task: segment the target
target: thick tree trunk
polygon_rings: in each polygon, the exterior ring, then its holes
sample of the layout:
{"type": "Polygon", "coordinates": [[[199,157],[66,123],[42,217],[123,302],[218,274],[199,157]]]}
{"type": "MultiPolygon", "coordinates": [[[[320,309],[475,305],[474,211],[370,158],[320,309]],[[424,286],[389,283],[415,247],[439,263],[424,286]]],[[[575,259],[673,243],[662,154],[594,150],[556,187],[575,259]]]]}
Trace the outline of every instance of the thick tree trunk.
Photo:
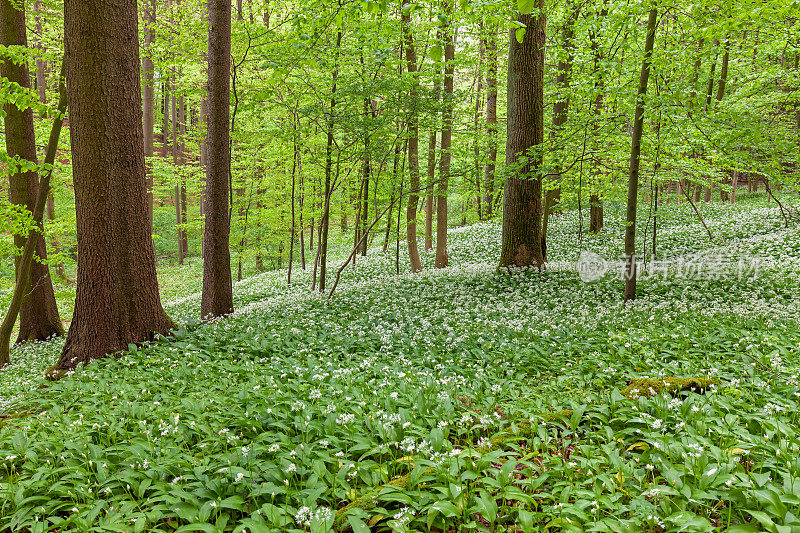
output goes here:
{"type": "Polygon", "coordinates": [[[418,117],[419,83],[417,77],[417,57],[411,27],[411,17],[408,8],[410,0],[403,0],[402,27],[405,45],[407,69],[413,80],[409,100],[410,109],[408,123],[408,143],[407,143],[411,192],[409,195],[406,213],[407,227],[407,241],[411,268],[413,272],[418,272],[422,269],[417,244],[417,207],[419,199],[416,191],[420,188],[419,157],[419,134],[418,117]]]}
{"type": "MultiPolygon", "coordinates": [[[[49,267],[43,262],[47,259],[45,239],[38,239],[35,258],[27,277],[16,281],[30,290],[21,303],[18,343],[46,339],[54,335],[63,335],[64,331],[58,312],[49,267]]],[[[6,149],[9,157],[19,157],[34,164],[38,162],[32,112],[30,108],[21,110],[11,103],[4,105],[5,116],[4,121],[6,149]]],[[[0,45],[27,47],[24,2],[16,9],[18,4],[9,0],[0,0],[0,45]]],[[[20,167],[13,167],[9,169],[9,200],[13,205],[23,206],[31,212],[35,209],[39,178],[37,172],[22,172],[20,167]]],[[[9,60],[0,62],[0,75],[26,89],[31,89],[29,73],[26,65],[18,65],[9,60]]],[[[14,245],[20,248],[25,244],[25,236],[14,235],[14,245]]],[[[15,263],[19,275],[19,259],[15,263]]],[[[43,227],[40,222],[39,228],[43,233],[43,227]]]]}
{"type": "Polygon", "coordinates": [[[498,70],[497,30],[494,25],[490,25],[486,45],[487,60],[488,64],[487,71],[486,126],[488,141],[488,148],[487,159],[484,172],[484,218],[488,219],[492,217],[493,213],[496,162],[498,149],[497,130],[497,114],[498,92],[497,74],[498,70]]]}
{"type": "Polygon", "coordinates": [[[645,97],[650,74],[657,19],[657,9],[653,8],[649,13],[648,28],[637,96],[632,138],[628,189],[626,227],[625,234],[625,285],[624,298],[626,302],[636,298],[636,285],[637,279],[635,245],[636,215],[638,199],[638,185],[641,147],[644,121],[645,103],[645,97]]]}
{"type": "Polygon", "coordinates": [[[230,253],[230,236],[229,185],[231,157],[229,124],[230,116],[230,100],[231,4],[229,0],[208,0],[209,33],[208,38],[208,80],[207,91],[208,105],[206,187],[206,213],[204,237],[204,263],[201,314],[202,318],[224,316],[233,311],[230,253]]]}
{"type": "MultiPolygon", "coordinates": [[[[435,268],[444,268],[448,266],[449,260],[447,251],[448,209],[447,198],[452,156],[452,137],[454,117],[454,82],[455,60],[455,36],[450,22],[453,12],[453,0],[445,0],[445,7],[447,23],[443,28],[443,35],[445,40],[444,53],[444,83],[441,152],[437,201],[437,218],[436,222],[437,230],[435,268]]],[[[414,186],[412,182],[412,190],[414,186]]]]}
{"type": "Polygon", "coordinates": [[[97,358],[127,350],[129,344],[151,340],[155,334],[166,334],[174,325],[161,307],[146,201],[146,188],[137,31],[137,4],[135,0],[66,0],[65,5],[65,35],[67,86],[76,205],[78,254],[76,305],[65,346],[54,371],[68,370],[97,358]]]}
{"type": "Polygon", "coordinates": [[[516,36],[516,30],[512,28],[510,32],[510,47],[508,65],[508,126],[506,164],[510,170],[504,193],[502,243],[500,267],[541,267],[543,263],[541,226],[542,208],[542,180],[539,174],[542,164],[542,154],[539,148],[544,139],[544,112],[543,81],[546,22],[544,12],[544,0],[537,0],[535,7],[541,10],[538,16],[520,15],[519,20],[526,29],[521,43],[516,36]]]}

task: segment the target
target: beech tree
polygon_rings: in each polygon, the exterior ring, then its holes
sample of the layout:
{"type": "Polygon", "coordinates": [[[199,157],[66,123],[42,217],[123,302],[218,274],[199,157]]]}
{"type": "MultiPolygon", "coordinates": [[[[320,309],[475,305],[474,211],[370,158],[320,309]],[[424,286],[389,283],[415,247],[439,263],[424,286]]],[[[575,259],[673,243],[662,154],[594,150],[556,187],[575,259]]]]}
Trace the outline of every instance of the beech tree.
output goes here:
{"type": "Polygon", "coordinates": [[[201,317],[215,317],[227,315],[233,311],[230,247],[229,183],[231,156],[229,123],[230,113],[229,105],[230,101],[231,4],[229,0],[208,0],[208,71],[207,148],[204,247],[204,260],[201,317]]]}
{"type": "Polygon", "coordinates": [[[408,126],[408,140],[407,145],[411,192],[408,197],[407,212],[407,244],[412,271],[417,272],[422,269],[417,243],[416,219],[417,213],[418,196],[417,191],[420,185],[419,154],[419,128],[418,109],[419,89],[417,57],[411,25],[411,16],[412,4],[407,0],[403,0],[401,17],[404,40],[405,56],[408,72],[411,77],[411,89],[409,97],[408,126]]]}
{"type": "Polygon", "coordinates": [[[657,9],[654,7],[649,14],[646,39],[639,83],[636,100],[634,123],[631,138],[631,154],[630,158],[625,239],[625,286],[624,297],[625,301],[636,299],[636,289],[637,273],[635,239],[636,231],[636,215],[638,201],[640,160],[645,108],[645,99],[651,68],[657,19],[657,9]]]}
{"type": "Polygon", "coordinates": [[[54,377],[83,363],[128,349],[129,344],[152,340],[155,334],[166,334],[174,325],[161,306],[148,215],[137,30],[137,4],[135,0],[66,0],[65,5],[65,59],[77,225],[77,289],[74,313],[62,354],[50,375],[54,377]]]}
{"type": "MultiPolygon", "coordinates": [[[[39,177],[35,168],[38,161],[32,111],[31,107],[20,107],[8,102],[4,107],[5,144],[8,156],[17,160],[9,164],[9,200],[33,213],[36,201],[39,177]]],[[[64,331],[57,308],[49,268],[45,262],[47,258],[45,239],[38,239],[35,258],[28,276],[19,278],[19,259],[15,261],[18,283],[28,288],[19,312],[20,326],[17,343],[47,339],[54,335],[63,335],[64,331]]],[[[27,47],[24,1],[0,0],[0,43],[8,47],[27,47]]],[[[30,77],[24,55],[20,54],[15,57],[7,56],[0,61],[0,74],[23,89],[31,89],[30,77]]],[[[15,235],[14,244],[18,249],[24,245],[26,235],[15,235]]],[[[44,231],[40,220],[39,230],[44,231]]]]}
{"type": "Polygon", "coordinates": [[[544,65],[546,18],[544,11],[544,0],[536,0],[531,12],[520,14],[518,18],[519,26],[511,29],[508,68],[508,112],[506,165],[508,175],[504,193],[502,241],[500,267],[541,267],[544,260],[542,248],[542,181],[540,173],[543,157],[539,149],[544,139],[544,65]]]}

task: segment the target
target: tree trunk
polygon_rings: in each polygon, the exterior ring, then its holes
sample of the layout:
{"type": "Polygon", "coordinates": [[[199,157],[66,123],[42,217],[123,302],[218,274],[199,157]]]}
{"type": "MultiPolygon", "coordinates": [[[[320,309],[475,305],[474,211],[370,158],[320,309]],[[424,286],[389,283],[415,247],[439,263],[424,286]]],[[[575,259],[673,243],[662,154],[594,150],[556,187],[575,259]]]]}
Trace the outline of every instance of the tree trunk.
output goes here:
{"type": "MultiPolygon", "coordinates": [[[[567,54],[566,58],[559,61],[557,69],[556,84],[558,91],[553,108],[553,116],[552,123],[553,127],[554,149],[557,155],[554,164],[554,171],[557,181],[561,180],[560,174],[562,167],[560,159],[563,155],[563,130],[567,121],[570,102],[569,92],[571,81],[571,75],[574,58],[574,43],[575,25],[579,16],[581,7],[579,3],[576,7],[571,2],[565,7],[570,14],[563,27],[562,40],[562,48],[567,54]]],[[[550,213],[561,198],[561,189],[559,185],[558,187],[545,191],[545,197],[542,224],[542,253],[544,261],[547,262],[547,235],[550,213]]]]}
{"type": "Polygon", "coordinates": [[[231,5],[229,0],[208,0],[209,31],[208,36],[208,78],[207,93],[208,105],[206,187],[206,213],[204,237],[204,262],[201,313],[202,318],[224,316],[233,311],[230,253],[230,235],[229,186],[231,157],[229,124],[230,114],[229,104],[230,100],[231,5]]]}
{"type": "Polygon", "coordinates": [[[517,30],[512,28],[510,32],[510,47],[508,63],[508,126],[506,164],[510,171],[504,191],[502,242],[500,267],[541,267],[543,263],[541,226],[542,210],[542,180],[539,174],[543,161],[540,147],[544,139],[544,103],[543,88],[544,54],[546,23],[544,12],[544,0],[536,0],[535,8],[539,11],[539,15],[520,14],[519,19],[525,29],[521,42],[516,38],[517,30]]]}
{"type": "MultiPolygon", "coordinates": [[[[143,81],[143,121],[145,157],[153,157],[154,149],[154,64],[152,58],[152,49],[154,37],[154,27],[156,20],[156,0],[145,0],[144,13],[145,26],[144,31],[144,46],[145,56],[142,63],[143,81]]],[[[147,165],[147,195],[148,217],[152,225],[153,193],[153,180],[152,171],[147,165]]]]}
{"type": "Polygon", "coordinates": [[[427,169],[427,184],[425,214],[425,238],[424,251],[430,251],[433,247],[433,232],[434,206],[435,202],[434,198],[434,186],[436,167],[436,162],[438,107],[441,100],[440,94],[441,88],[441,84],[438,75],[434,79],[433,97],[430,102],[434,107],[431,131],[429,135],[428,146],[427,169]]]}
{"type": "MultiPolygon", "coordinates": [[[[179,139],[179,144],[180,156],[179,163],[182,167],[186,165],[186,109],[184,99],[184,95],[180,95],[178,105],[179,139]]],[[[188,257],[189,253],[188,246],[188,234],[185,227],[187,223],[187,198],[186,183],[184,179],[181,179],[180,187],[181,221],[184,227],[180,229],[179,235],[184,257],[188,257]]]]}
{"type": "MultiPolygon", "coordinates": [[[[364,150],[362,174],[362,198],[360,207],[359,236],[363,235],[368,226],[369,216],[369,188],[371,177],[371,164],[370,139],[369,126],[364,131],[364,150]]],[[[373,118],[371,112],[372,108],[370,99],[365,97],[364,104],[364,115],[365,122],[369,116],[373,118]]],[[[360,252],[362,256],[366,256],[368,245],[367,239],[363,239],[361,246],[360,252]]]]}
{"type": "MultiPolygon", "coordinates": [[[[67,106],[66,93],[66,88],[64,80],[64,63],[59,78],[59,96],[56,116],[53,121],[44,163],[52,168],[43,174],[39,184],[35,206],[33,212],[33,219],[36,227],[29,232],[24,246],[22,256],[19,261],[19,274],[18,279],[29,279],[35,251],[41,238],[39,228],[43,220],[46,198],[51,197],[50,188],[50,179],[67,106]]],[[[21,284],[17,283],[7,312],[0,327],[0,368],[10,363],[10,339],[27,287],[21,284]]]]}
{"type": "Polygon", "coordinates": [[[650,73],[657,19],[657,8],[652,8],[649,14],[648,28],[637,96],[635,115],[632,138],[628,190],[625,238],[625,285],[624,298],[626,302],[636,298],[636,288],[637,276],[635,246],[636,215],[638,199],[638,185],[645,106],[645,98],[650,73]]]}
{"type": "Polygon", "coordinates": [[[497,113],[498,91],[497,74],[498,68],[497,29],[493,22],[489,27],[486,44],[487,60],[488,64],[487,71],[486,127],[488,142],[488,151],[484,174],[484,218],[489,219],[493,214],[495,174],[498,146],[497,133],[497,113]]]}
{"type": "MultiPolygon", "coordinates": [[[[437,217],[436,224],[437,230],[435,264],[436,269],[448,267],[449,259],[447,252],[448,208],[447,199],[447,193],[450,175],[452,155],[452,136],[454,117],[454,82],[455,60],[455,38],[452,26],[450,22],[453,14],[453,0],[445,0],[444,4],[447,22],[443,25],[444,49],[444,83],[442,129],[441,138],[441,153],[437,201],[437,217]]],[[[415,187],[412,181],[411,188],[415,187]]]]}
{"type": "Polygon", "coordinates": [[[417,57],[411,27],[411,17],[408,8],[410,0],[402,0],[402,30],[404,35],[407,69],[412,79],[412,85],[409,97],[408,142],[407,144],[409,165],[410,183],[410,190],[406,213],[408,250],[412,272],[418,272],[422,269],[417,246],[417,225],[416,221],[417,213],[418,195],[416,191],[420,188],[419,161],[419,138],[418,115],[419,84],[417,76],[417,57]]]}
{"type": "Polygon", "coordinates": [[[39,52],[36,59],[36,87],[39,100],[42,104],[47,104],[47,99],[46,92],[47,86],[45,64],[41,54],[45,51],[42,44],[42,33],[43,35],[41,16],[42,11],[40,0],[34,1],[34,11],[36,31],[36,37],[34,40],[36,44],[36,48],[39,52]]]}
{"type": "Polygon", "coordinates": [[[328,241],[330,221],[330,203],[332,192],[332,173],[334,141],[335,113],[337,102],[337,88],[339,73],[339,55],[343,34],[342,29],[338,30],[336,40],[336,54],[332,78],[331,95],[327,128],[326,159],[323,210],[318,233],[319,241],[318,252],[320,272],[319,281],[319,292],[325,292],[328,241]]]}
{"type": "Polygon", "coordinates": [[[76,305],[65,346],[52,375],[98,358],[128,350],[129,344],[151,340],[155,334],[166,334],[174,325],[161,307],[146,201],[146,188],[137,31],[137,3],[133,0],[68,0],[65,4],[65,36],[67,87],[76,206],[78,254],[76,305]]]}
{"type": "MultiPolygon", "coordinates": [[[[486,113],[482,110],[483,102],[483,96],[484,84],[483,75],[484,65],[486,58],[486,44],[484,39],[480,39],[480,59],[477,69],[475,99],[473,122],[473,156],[477,220],[482,222],[483,218],[482,202],[483,198],[481,193],[482,183],[482,169],[480,163],[481,148],[480,137],[480,117],[486,113]]],[[[483,23],[480,23],[480,30],[483,34],[483,23]]]]}
{"type": "MultiPolygon", "coordinates": [[[[64,330],[59,316],[49,269],[46,263],[46,244],[44,239],[37,239],[36,257],[33,262],[28,276],[16,279],[28,292],[21,302],[20,315],[20,327],[17,343],[47,339],[54,335],[64,335],[64,330]]],[[[34,164],[38,163],[32,109],[21,110],[11,103],[4,105],[5,114],[4,121],[6,149],[10,157],[18,157],[34,164]]],[[[10,0],[0,0],[0,43],[6,46],[27,46],[24,3],[16,10],[17,3],[10,0]]],[[[36,171],[23,172],[20,166],[9,167],[9,199],[12,204],[23,207],[31,212],[35,209],[39,178],[36,171]]],[[[9,60],[0,62],[0,75],[24,89],[31,89],[29,73],[26,64],[18,65],[9,60]]],[[[14,235],[14,245],[19,248],[24,247],[25,236],[14,235]]],[[[14,262],[19,276],[19,259],[14,262]]],[[[41,222],[38,229],[43,232],[41,222]]]]}
{"type": "MultiPolygon", "coordinates": [[[[591,141],[593,149],[597,154],[593,159],[592,175],[593,179],[592,185],[594,192],[590,196],[590,214],[589,231],[596,234],[600,232],[604,224],[604,217],[603,200],[599,193],[600,183],[602,175],[600,149],[598,140],[600,124],[595,122],[592,128],[592,137],[591,141]]],[[[603,50],[599,44],[597,35],[601,28],[602,20],[607,14],[607,9],[604,3],[599,12],[597,23],[590,31],[590,46],[593,58],[593,74],[595,78],[595,92],[594,109],[595,117],[600,117],[603,111],[605,95],[605,85],[602,72],[603,50]]]]}

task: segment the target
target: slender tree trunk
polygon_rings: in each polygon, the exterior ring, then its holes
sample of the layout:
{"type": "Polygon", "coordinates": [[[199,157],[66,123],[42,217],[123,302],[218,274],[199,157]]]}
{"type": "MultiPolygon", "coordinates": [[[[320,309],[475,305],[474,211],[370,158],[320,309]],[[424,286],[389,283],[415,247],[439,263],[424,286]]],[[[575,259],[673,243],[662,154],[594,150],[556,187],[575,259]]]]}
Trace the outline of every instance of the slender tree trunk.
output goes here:
{"type": "MultiPolygon", "coordinates": [[[[174,203],[176,219],[176,235],[178,262],[180,265],[184,265],[184,253],[181,226],[184,222],[182,218],[183,211],[181,205],[181,185],[180,180],[175,184],[174,193],[174,203]]],[[[173,164],[175,168],[179,170],[182,156],[179,139],[179,132],[180,128],[179,123],[177,96],[173,94],[171,99],[172,111],[172,126],[173,164]]]]}
{"type": "Polygon", "coordinates": [[[163,110],[162,131],[162,156],[165,160],[170,153],[169,145],[170,127],[170,78],[165,78],[163,86],[163,99],[162,106],[163,110]]]}
{"type": "MultiPolygon", "coordinates": [[[[444,268],[448,266],[449,260],[447,252],[448,209],[447,198],[452,156],[452,136],[454,117],[454,81],[455,59],[455,36],[450,22],[453,12],[453,0],[445,0],[446,22],[443,28],[444,44],[444,84],[441,152],[437,204],[437,230],[435,268],[444,268]]],[[[413,191],[415,186],[413,182],[411,186],[413,191]]]]}
{"type": "Polygon", "coordinates": [[[730,49],[730,41],[726,38],[724,47],[724,51],[721,66],[720,76],[716,98],[717,102],[720,102],[724,98],[728,76],[730,49]]]}
{"type": "MultiPolygon", "coordinates": [[[[143,120],[145,157],[153,157],[154,149],[154,64],[152,58],[152,49],[154,37],[154,27],[156,20],[156,0],[144,0],[144,18],[145,22],[144,35],[144,48],[145,56],[142,63],[143,83],[143,120]]],[[[153,182],[152,169],[147,165],[147,195],[148,217],[152,225],[153,207],[153,182]]]]}
{"type": "Polygon", "coordinates": [[[488,151],[484,174],[484,214],[487,219],[491,218],[493,214],[496,163],[498,147],[497,133],[497,117],[498,85],[497,80],[498,66],[497,29],[493,22],[489,27],[486,45],[488,67],[487,72],[486,126],[488,141],[488,151]]]}
{"type": "MultiPolygon", "coordinates": [[[[47,80],[46,65],[42,57],[44,50],[42,43],[42,33],[41,2],[38,0],[34,3],[34,9],[37,38],[35,38],[36,48],[38,51],[36,62],[36,83],[37,93],[40,103],[47,105],[47,80]]],[[[51,190],[47,197],[46,212],[47,217],[51,222],[55,221],[55,201],[54,196],[51,190]]],[[[71,284],[73,283],[66,274],[63,262],[60,261],[54,266],[57,277],[61,279],[64,283],[71,284]]],[[[51,237],[51,248],[58,256],[61,252],[61,247],[57,236],[54,233],[51,237]]]]}
{"type": "Polygon", "coordinates": [[[540,145],[544,142],[544,54],[546,23],[544,11],[544,0],[536,0],[535,7],[538,11],[538,17],[522,13],[517,20],[526,28],[521,43],[516,36],[516,29],[512,28],[510,32],[510,47],[508,63],[508,123],[506,164],[510,171],[504,191],[502,242],[500,267],[541,267],[543,263],[541,226],[542,210],[542,180],[539,174],[543,161],[540,145]]]}
{"type": "MultiPolygon", "coordinates": [[[[27,276],[20,277],[19,259],[15,261],[17,284],[21,284],[27,292],[21,303],[20,314],[20,327],[17,343],[47,339],[54,335],[63,335],[64,331],[58,312],[49,268],[46,263],[47,256],[45,239],[37,239],[36,257],[27,276]]],[[[32,109],[21,110],[11,102],[4,106],[5,115],[4,120],[6,150],[9,157],[18,157],[36,164],[38,161],[32,109]]],[[[16,9],[17,3],[10,0],[0,0],[0,45],[27,47],[24,4],[19,5],[20,9],[16,9]]],[[[36,205],[39,177],[36,171],[23,172],[21,167],[13,165],[9,168],[9,199],[12,204],[23,207],[32,212],[36,205]]],[[[8,60],[0,62],[0,75],[26,89],[31,89],[29,72],[26,64],[18,65],[8,60]]],[[[14,246],[23,248],[26,238],[21,235],[14,235],[14,246]]],[[[39,222],[39,231],[43,233],[43,225],[39,222]]]]}
{"type": "Polygon", "coordinates": [[[230,0],[208,0],[209,33],[208,38],[208,84],[207,88],[208,108],[208,127],[207,142],[208,158],[206,170],[206,215],[204,237],[204,263],[201,314],[203,318],[227,315],[233,311],[230,253],[230,233],[229,188],[231,157],[229,120],[230,116],[230,99],[231,7],[230,0]]]}
{"type": "MultiPolygon", "coordinates": [[[[483,104],[483,77],[484,65],[486,58],[486,46],[485,39],[480,39],[480,57],[476,79],[476,90],[473,121],[473,155],[476,203],[476,211],[478,222],[484,219],[482,202],[483,198],[481,193],[482,183],[482,170],[480,162],[481,151],[480,136],[480,117],[485,114],[482,108],[483,104]]],[[[480,30],[483,34],[483,23],[480,23],[480,30]]]]}
{"type": "Polygon", "coordinates": [[[155,334],[166,334],[174,325],[161,307],[146,201],[146,188],[137,31],[137,3],[133,0],[67,0],[65,4],[65,36],[67,87],[76,206],[78,255],[76,305],[65,346],[51,376],[97,358],[127,350],[130,343],[140,343],[152,339],[155,334]]]}
{"type": "Polygon", "coordinates": [[[440,93],[441,89],[441,83],[437,74],[434,81],[433,97],[430,102],[434,107],[432,123],[428,141],[427,172],[427,183],[425,213],[425,238],[424,251],[430,251],[433,247],[433,235],[434,205],[435,201],[433,184],[435,180],[436,166],[437,131],[438,107],[441,101],[440,93]]]}
{"type": "MultiPolygon", "coordinates": [[[[392,206],[394,205],[395,197],[395,184],[397,183],[400,154],[405,151],[405,147],[401,148],[400,143],[397,143],[394,150],[392,187],[392,191],[389,211],[387,215],[387,224],[384,241],[383,252],[386,253],[388,249],[389,239],[391,234],[392,214],[392,206]]],[[[398,213],[401,208],[398,206],[398,213]]]]}
{"type": "Polygon", "coordinates": [[[652,8],[649,14],[648,27],[638,90],[632,138],[628,188],[627,210],[625,238],[625,285],[624,298],[626,302],[636,298],[636,288],[637,276],[635,246],[636,214],[638,199],[638,186],[641,146],[643,130],[645,106],[645,98],[650,73],[657,19],[657,8],[652,8]]]}
{"type": "MultiPolygon", "coordinates": [[[[593,149],[598,155],[594,156],[592,172],[593,181],[591,185],[594,190],[589,199],[590,211],[589,232],[595,234],[600,232],[604,224],[604,216],[603,201],[598,191],[602,174],[601,165],[600,146],[598,140],[600,126],[599,122],[595,122],[592,127],[591,140],[593,149]]],[[[595,77],[595,94],[594,109],[595,117],[599,118],[603,111],[605,95],[605,86],[602,69],[603,51],[598,41],[598,32],[602,23],[602,19],[608,14],[605,2],[599,12],[597,26],[590,29],[590,43],[593,59],[593,73],[595,77]]]]}
{"type": "MultiPolygon", "coordinates": [[[[188,257],[189,253],[188,244],[188,234],[185,227],[188,222],[187,203],[187,193],[185,180],[182,177],[180,185],[181,222],[184,227],[180,229],[180,244],[183,250],[184,258],[188,257]]],[[[179,130],[180,167],[186,166],[186,109],[184,99],[184,95],[180,95],[178,104],[179,106],[178,112],[179,130]]]]}
{"type": "MultiPolygon", "coordinates": [[[[554,104],[552,124],[555,143],[556,159],[554,165],[554,173],[558,174],[562,167],[560,159],[563,155],[563,148],[562,131],[567,122],[570,100],[569,94],[574,56],[574,41],[575,25],[580,13],[581,4],[575,5],[570,2],[566,8],[570,15],[564,25],[562,32],[562,47],[567,54],[566,58],[560,61],[557,68],[556,85],[558,89],[558,95],[554,104]]],[[[545,197],[542,224],[542,253],[545,263],[547,260],[547,231],[551,212],[560,199],[561,195],[561,186],[545,191],[545,197]]],[[[557,176],[556,180],[560,181],[561,177],[557,176]]]]}
{"type": "Polygon", "coordinates": [[[337,102],[337,88],[339,73],[339,53],[343,35],[343,30],[339,29],[336,40],[336,54],[332,79],[331,97],[327,125],[326,163],[325,170],[325,181],[323,211],[320,223],[319,237],[320,239],[318,251],[320,271],[319,282],[320,293],[325,291],[328,243],[330,220],[330,207],[332,191],[332,174],[334,139],[335,113],[337,102]]]}
{"type": "MultiPolygon", "coordinates": [[[[64,81],[64,63],[59,78],[59,97],[57,110],[58,114],[54,119],[46,151],[44,163],[52,168],[45,172],[40,181],[35,206],[33,212],[33,219],[36,227],[30,231],[25,242],[22,255],[19,261],[19,279],[29,278],[35,252],[38,245],[38,240],[41,240],[39,228],[43,220],[46,198],[50,197],[50,179],[55,158],[59,139],[62,128],[67,107],[66,88],[64,81]]],[[[10,362],[10,337],[21,307],[25,292],[27,288],[23,284],[17,283],[7,312],[0,327],[0,369],[10,362]]]]}
{"type": "Polygon", "coordinates": [[[242,21],[244,20],[243,13],[243,0],[236,0],[237,12],[236,10],[237,17],[237,21],[242,21]]]}
{"type": "MultiPolygon", "coordinates": [[[[364,133],[364,149],[362,175],[362,196],[360,208],[359,235],[362,236],[368,226],[369,216],[369,188],[371,177],[371,167],[370,136],[369,129],[367,126],[364,133]]],[[[369,98],[364,99],[364,108],[365,120],[371,116],[371,112],[372,106],[369,98]]],[[[363,239],[360,250],[361,256],[366,256],[368,245],[367,239],[363,239]]]]}
{"type": "MultiPolygon", "coordinates": [[[[402,28],[405,45],[407,69],[413,80],[409,100],[408,139],[407,143],[410,179],[410,191],[417,191],[420,185],[419,166],[419,129],[418,125],[419,85],[417,74],[417,57],[411,27],[411,17],[408,8],[410,4],[409,0],[402,0],[402,28]]],[[[417,246],[417,224],[416,220],[417,214],[418,196],[417,192],[410,192],[408,200],[406,216],[407,224],[407,241],[411,268],[413,272],[418,272],[422,269],[417,246]]]]}
{"type": "Polygon", "coordinates": [[[36,48],[38,52],[36,60],[36,87],[39,100],[42,104],[47,104],[47,98],[46,91],[47,87],[45,63],[41,56],[44,51],[42,43],[42,23],[41,14],[42,12],[40,0],[34,1],[34,14],[35,20],[36,36],[34,40],[36,48]]]}

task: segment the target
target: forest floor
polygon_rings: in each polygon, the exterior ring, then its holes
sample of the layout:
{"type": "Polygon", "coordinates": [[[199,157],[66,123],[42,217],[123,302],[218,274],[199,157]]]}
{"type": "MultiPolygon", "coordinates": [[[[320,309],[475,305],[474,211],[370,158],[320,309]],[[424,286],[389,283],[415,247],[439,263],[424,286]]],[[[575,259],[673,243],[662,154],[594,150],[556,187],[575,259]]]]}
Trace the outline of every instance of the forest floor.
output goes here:
{"type": "MultiPolygon", "coordinates": [[[[97,362],[42,388],[44,369],[57,358],[63,339],[15,349],[0,381],[0,530],[153,531],[517,531],[800,531],[800,388],[794,378],[800,374],[800,227],[785,228],[779,210],[760,196],[742,198],[736,206],[717,204],[700,206],[714,243],[687,204],[659,209],[658,260],[641,277],[636,304],[621,306],[622,282],[613,275],[622,249],[623,211],[609,206],[601,235],[580,235],[575,211],[556,217],[549,245],[550,263],[547,271],[498,272],[500,224],[483,223],[450,231],[450,268],[434,271],[429,253],[422,274],[410,274],[401,249],[401,276],[394,275],[395,257],[375,250],[346,271],[330,301],[308,290],[310,274],[297,269],[290,289],[283,270],[256,275],[235,285],[235,315],[209,324],[198,324],[199,295],[177,287],[165,307],[183,326],[172,336],[114,359],[97,362]]],[[[646,212],[638,236],[649,238],[646,212]]]]}

